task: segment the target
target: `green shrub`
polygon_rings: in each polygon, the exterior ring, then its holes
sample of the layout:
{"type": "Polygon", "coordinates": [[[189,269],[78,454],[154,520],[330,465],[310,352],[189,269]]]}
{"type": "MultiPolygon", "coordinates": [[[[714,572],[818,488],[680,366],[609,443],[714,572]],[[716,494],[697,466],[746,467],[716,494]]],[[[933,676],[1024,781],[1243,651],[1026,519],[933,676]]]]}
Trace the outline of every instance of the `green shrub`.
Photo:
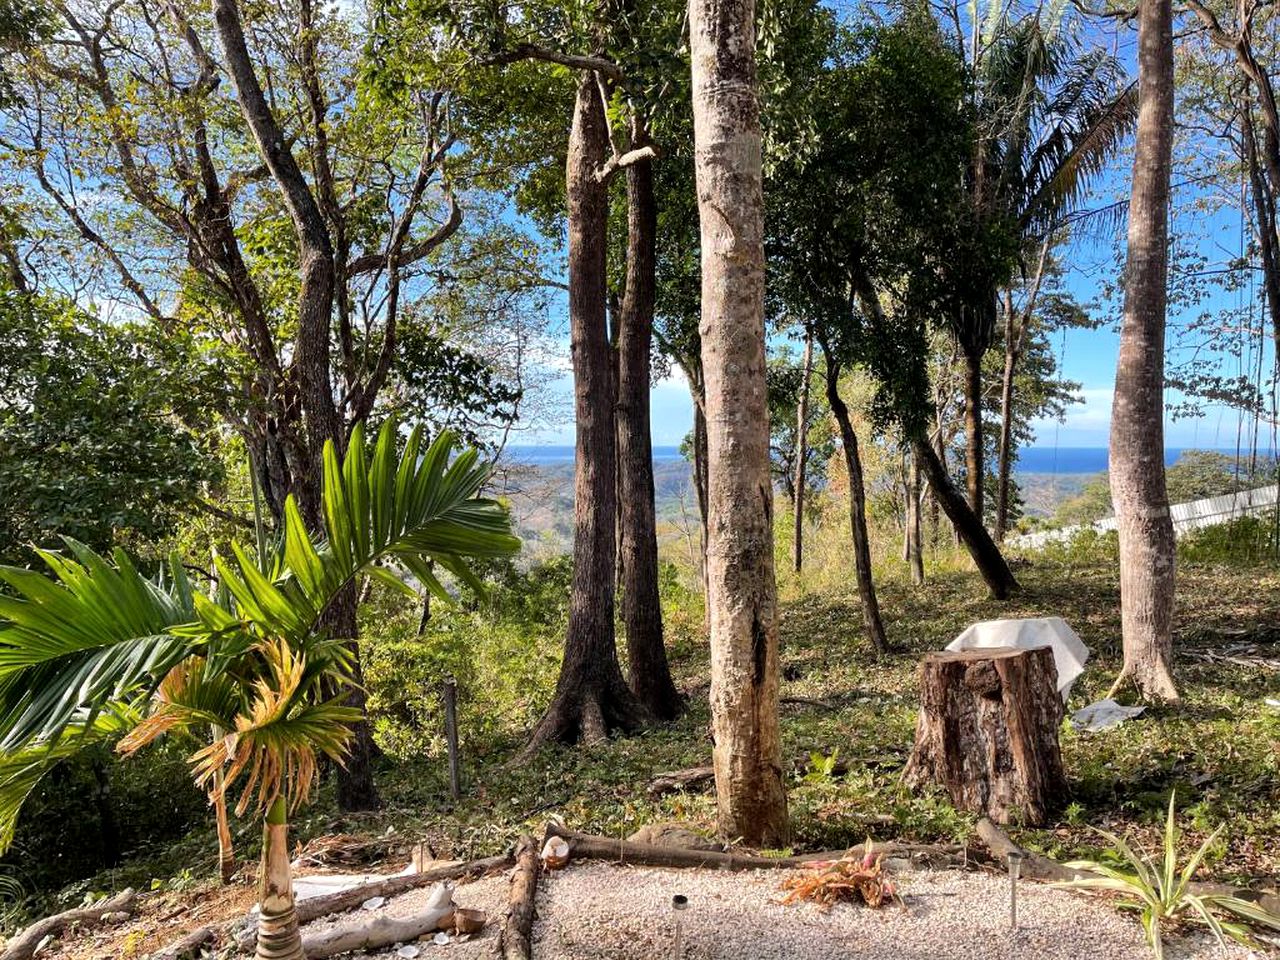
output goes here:
{"type": "Polygon", "coordinates": [[[1242,517],[1227,523],[1197,530],[1179,538],[1178,555],[1181,561],[1197,564],[1222,564],[1234,566],[1248,566],[1277,563],[1276,534],[1276,521],[1272,515],[1242,517]]]}

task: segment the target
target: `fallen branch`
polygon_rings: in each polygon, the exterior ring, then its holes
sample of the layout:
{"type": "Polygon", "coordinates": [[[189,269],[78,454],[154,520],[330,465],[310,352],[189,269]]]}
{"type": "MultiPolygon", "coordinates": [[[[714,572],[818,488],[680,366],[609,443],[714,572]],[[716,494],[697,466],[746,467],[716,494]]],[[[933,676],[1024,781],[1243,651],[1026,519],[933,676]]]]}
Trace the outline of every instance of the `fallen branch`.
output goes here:
{"type": "MultiPolygon", "coordinates": [[[[1031,879],[1049,882],[1065,882],[1093,874],[1068,868],[1052,860],[1027,851],[1013,842],[1005,832],[985,817],[978,821],[976,832],[999,862],[1007,866],[1009,853],[1022,855],[1021,874],[1031,879]]],[[[1226,884],[1193,882],[1189,886],[1190,892],[1200,895],[1207,894],[1233,896],[1256,904],[1271,913],[1280,915],[1280,895],[1234,887],[1226,884]]]]}
{"type": "Polygon", "coordinates": [[[137,898],[135,892],[130,888],[112,897],[87,907],[76,908],[36,921],[10,940],[0,960],[29,960],[45,937],[58,934],[68,927],[79,924],[88,925],[100,922],[112,914],[133,914],[137,898]]]}
{"type": "Polygon", "coordinates": [[[368,950],[416,940],[424,934],[449,927],[452,923],[454,910],[451,884],[440,882],[422,910],[410,916],[394,917],[381,914],[374,917],[348,921],[328,929],[304,935],[302,939],[302,954],[309,960],[317,960],[358,950],[368,950]]]}
{"type": "MultiPolygon", "coordinates": [[[[849,851],[832,851],[788,857],[770,857],[672,847],[664,847],[578,833],[548,822],[544,836],[557,836],[569,842],[572,857],[660,867],[737,870],[802,868],[817,862],[842,859],[849,851]]],[[[884,842],[871,844],[868,851],[873,855],[898,856],[932,864],[952,866],[962,864],[964,847],[884,842]]]]}
{"type": "Polygon", "coordinates": [[[520,839],[516,852],[516,867],[511,880],[508,911],[499,937],[498,956],[503,960],[530,960],[532,954],[531,945],[531,933],[535,912],[536,891],[540,867],[538,855],[538,847],[532,837],[525,836],[520,839]]]}
{"type": "Polygon", "coordinates": [[[201,947],[216,939],[219,927],[210,925],[197,928],[179,939],[150,954],[150,960],[180,960],[193,954],[201,947]]]}
{"type": "MultiPolygon", "coordinates": [[[[326,916],[356,909],[369,899],[378,896],[389,898],[441,881],[478,877],[510,866],[514,859],[509,853],[406,875],[395,875],[330,894],[302,899],[297,902],[296,910],[300,924],[305,924],[326,916]]],[[[233,921],[230,925],[230,934],[240,952],[253,952],[256,939],[256,915],[233,921]]]]}
{"type": "Polygon", "coordinates": [[[654,776],[647,786],[647,792],[654,797],[661,796],[670,793],[699,789],[714,782],[714,768],[708,765],[697,767],[660,773],[654,776]]]}
{"type": "Polygon", "coordinates": [[[514,860],[509,853],[459,864],[440,867],[414,874],[392,876],[334,893],[298,900],[296,908],[300,925],[328,915],[353,910],[372,897],[380,896],[390,898],[441,881],[476,877],[509,867],[514,860]]]}

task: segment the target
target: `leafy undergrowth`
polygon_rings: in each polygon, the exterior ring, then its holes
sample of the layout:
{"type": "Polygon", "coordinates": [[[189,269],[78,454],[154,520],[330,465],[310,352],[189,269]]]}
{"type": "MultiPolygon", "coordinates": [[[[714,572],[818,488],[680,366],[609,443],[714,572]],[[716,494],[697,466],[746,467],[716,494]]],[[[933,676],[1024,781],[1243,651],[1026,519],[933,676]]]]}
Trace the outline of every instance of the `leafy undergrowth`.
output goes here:
{"type": "MultiPolygon", "coordinates": [[[[1073,690],[1071,710],[1104,696],[1119,668],[1119,599],[1112,562],[1063,554],[1023,562],[1016,571],[1025,589],[1009,603],[991,601],[972,572],[939,571],[922,590],[889,578],[883,585],[881,600],[895,652],[877,659],[862,638],[859,606],[852,586],[801,595],[796,584],[783,583],[782,722],[795,850],[840,849],[858,845],[867,837],[959,842],[969,837],[974,818],[957,812],[937,793],[914,794],[899,786],[899,774],[913,740],[917,665],[921,653],[940,648],[971,622],[998,617],[1063,615],[1094,653],[1087,671],[1073,690]]],[[[1046,829],[1013,831],[1019,840],[1056,858],[1097,857],[1101,844],[1091,825],[1134,835],[1153,849],[1158,846],[1164,805],[1175,787],[1186,844],[1195,845],[1222,823],[1227,826],[1202,872],[1235,882],[1270,884],[1280,872],[1280,713],[1280,673],[1259,660],[1280,658],[1280,577],[1271,571],[1185,566],[1180,570],[1176,668],[1185,700],[1179,707],[1150,709],[1144,717],[1102,734],[1077,734],[1064,728],[1062,741],[1072,795],[1064,800],[1058,822],[1046,829]],[[1233,662],[1212,656],[1244,650],[1233,662]]],[[[375,814],[339,815],[327,786],[294,824],[299,840],[330,833],[429,840],[438,856],[469,858],[496,852],[553,816],[578,830],[623,837],[650,821],[680,820],[711,829],[715,801],[710,793],[673,794],[654,799],[644,789],[655,773],[709,763],[707,657],[698,614],[685,602],[667,618],[674,672],[690,703],[679,722],[600,745],[547,750],[532,760],[517,761],[521,729],[487,730],[483,744],[466,740],[464,797],[459,803],[449,800],[445,765],[434,747],[422,760],[381,762],[378,779],[385,806],[375,814]]],[[[65,892],[63,899],[78,899],[82,892],[177,875],[161,884],[170,887],[214,873],[212,831],[198,831],[169,851],[141,858],[65,892]]],[[[256,830],[246,822],[237,830],[242,856],[252,857],[256,830]]]]}

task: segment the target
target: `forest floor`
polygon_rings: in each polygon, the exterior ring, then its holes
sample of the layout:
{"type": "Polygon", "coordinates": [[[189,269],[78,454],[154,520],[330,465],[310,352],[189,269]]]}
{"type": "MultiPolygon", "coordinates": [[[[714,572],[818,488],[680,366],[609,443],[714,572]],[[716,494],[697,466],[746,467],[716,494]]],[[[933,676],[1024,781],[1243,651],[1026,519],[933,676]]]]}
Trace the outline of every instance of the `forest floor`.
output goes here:
{"type": "MultiPolygon", "coordinates": [[[[1000,617],[1062,615],[1094,653],[1072,693],[1071,711],[1105,695],[1119,668],[1119,599],[1113,558],[1065,550],[1035,555],[1015,567],[1023,589],[1012,602],[990,601],[972,572],[937,572],[923,590],[886,577],[880,598],[894,652],[877,658],[862,637],[854,585],[821,587],[783,582],[782,731],[790,769],[789,798],[795,851],[842,849],[861,844],[867,837],[934,842],[970,842],[974,817],[954,811],[942,794],[907,792],[898,781],[914,732],[917,664],[922,653],[941,648],[971,622],[1000,617]]],[[[1072,796],[1047,829],[1010,831],[1017,842],[1058,859],[1099,855],[1106,847],[1095,826],[1127,835],[1149,851],[1158,849],[1169,792],[1176,789],[1183,848],[1189,851],[1225,823],[1200,876],[1274,890],[1280,869],[1280,575],[1273,569],[1184,564],[1179,569],[1176,671],[1185,699],[1104,733],[1080,734],[1063,728],[1062,745],[1072,796]]],[[[515,729],[505,741],[464,745],[465,790],[462,801],[449,800],[444,762],[395,763],[385,758],[378,774],[384,809],[364,816],[338,814],[327,790],[293,824],[299,842],[342,833],[365,844],[366,860],[402,863],[412,842],[426,841],[438,857],[470,859],[502,851],[522,832],[538,833],[548,817],[585,832],[623,837],[647,823],[677,821],[709,834],[714,821],[714,798],[709,789],[652,797],[645,788],[656,773],[709,764],[707,657],[698,611],[685,609],[668,617],[673,669],[690,705],[682,719],[632,738],[548,751],[535,762],[510,763],[521,742],[515,729]]],[[[126,885],[207,897],[214,868],[212,832],[197,831],[166,854],[136,860],[79,888],[102,890],[126,885]]],[[[253,857],[256,829],[246,822],[236,828],[242,856],[253,857]]],[[[894,937],[914,937],[909,921],[884,921],[894,937]]],[[[146,953],[141,938],[118,956],[146,953]]],[[[866,931],[845,929],[837,938],[854,937],[866,931]]],[[[996,897],[975,885],[973,897],[996,897]]],[[[606,955],[565,950],[563,956],[606,955]]],[[[654,887],[670,891],[671,877],[654,887]]]]}

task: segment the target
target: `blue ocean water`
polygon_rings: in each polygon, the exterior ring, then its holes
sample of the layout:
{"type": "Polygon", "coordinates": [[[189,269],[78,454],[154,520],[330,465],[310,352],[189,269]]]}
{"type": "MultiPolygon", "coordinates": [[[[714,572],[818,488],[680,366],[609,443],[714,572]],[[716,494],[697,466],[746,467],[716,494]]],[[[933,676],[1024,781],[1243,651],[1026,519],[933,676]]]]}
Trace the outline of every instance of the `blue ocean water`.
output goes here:
{"type": "MultiPolygon", "coordinates": [[[[1104,447],[1051,447],[1033,446],[1020,450],[1015,472],[1025,474],[1095,474],[1108,469],[1108,450],[1104,447]]],[[[573,446],[553,445],[511,446],[508,451],[512,458],[521,462],[543,466],[573,462],[574,450],[573,446]]],[[[654,451],[654,462],[667,462],[683,459],[679,448],[674,446],[655,446],[654,451]]],[[[1186,448],[1168,448],[1165,453],[1166,465],[1173,465],[1186,448]]],[[[1235,450],[1221,450],[1227,456],[1234,456],[1235,450]]]]}

